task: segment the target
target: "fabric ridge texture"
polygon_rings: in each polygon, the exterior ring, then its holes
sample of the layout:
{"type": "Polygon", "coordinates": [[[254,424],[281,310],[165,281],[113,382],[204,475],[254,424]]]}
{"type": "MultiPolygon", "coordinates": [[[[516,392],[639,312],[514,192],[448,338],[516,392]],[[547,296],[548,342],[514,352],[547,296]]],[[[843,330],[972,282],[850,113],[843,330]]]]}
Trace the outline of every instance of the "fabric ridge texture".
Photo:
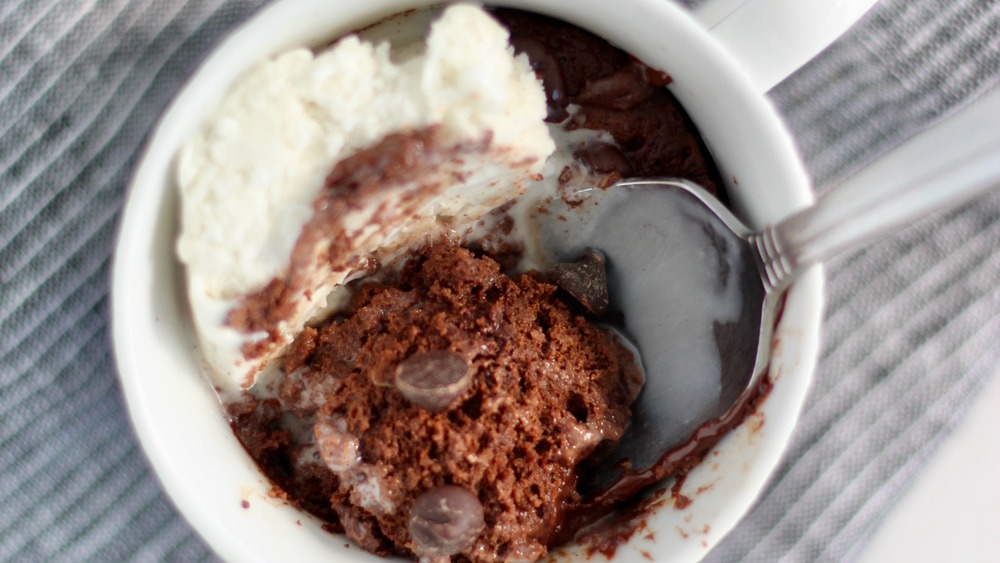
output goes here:
{"type": "MultiPolygon", "coordinates": [[[[197,66],[228,33],[267,3],[262,0],[11,0],[0,3],[0,499],[0,561],[209,561],[217,558],[173,508],[147,464],[128,421],[110,346],[109,284],[116,229],[130,175],[159,116],[197,66]]],[[[839,561],[852,558],[988,378],[1000,370],[1000,303],[996,289],[1000,266],[1000,193],[991,194],[828,264],[828,303],[820,368],[791,447],[767,489],[747,518],[708,556],[709,561],[839,561]]],[[[995,0],[883,0],[839,41],[769,93],[796,136],[818,191],[822,191],[934,122],[1000,85],[1000,3],[995,0]]]]}

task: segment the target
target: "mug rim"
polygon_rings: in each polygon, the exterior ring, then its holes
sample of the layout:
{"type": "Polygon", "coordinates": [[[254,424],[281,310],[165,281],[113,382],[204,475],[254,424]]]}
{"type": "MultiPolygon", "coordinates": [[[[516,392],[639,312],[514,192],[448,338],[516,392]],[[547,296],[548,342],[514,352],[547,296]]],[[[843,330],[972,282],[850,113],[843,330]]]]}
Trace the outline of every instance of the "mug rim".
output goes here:
{"type": "MultiPolygon", "coordinates": [[[[270,486],[230,431],[227,443],[186,441],[163,424],[164,403],[192,409],[187,414],[228,428],[223,411],[202,374],[198,358],[183,358],[181,371],[194,369],[196,377],[178,378],[179,388],[156,378],[146,378],[142,362],[186,350],[190,357],[194,343],[189,325],[186,334],[175,334],[187,316],[179,265],[165,266],[169,279],[163,279],[164,239],[168,242],[165,256],[172,260],[176,218],[176,193],[171,193],[173,155],[177,145],[201,120],[190,116],[207,115],[212,99],[219,100],[231,83],[218,77],[219,69],[240,56],[242,46],[259,38],[259,32],[275,19],[316,16],[317,4],[310,0],[280,0],[253,16],[215,49],[170,104],[146,144],[126,194],[112,272],[112,333],[118,372],[130,416],[143,450],[167,494],[195,529],[223,558],[241,560],[268,560],[276,555],[246,540],[281,532],[314,541],[330,557],[348,554],[358,561],[382,561],[356,548],[344,551],[345,538],[326,534],[320,538],[307,515],[266,499],[270,486]],[[223,456],[234,470],[233,482],[251,477],[247,490],[236,491],[228,508],[218,508],[224,494],[206,506],[203,488],[190,487],[190,477],[203,469],[196,466],[198,456],[223,456]],[[275,509],[287,522],[276,529],[255,520],[237,496],[275,509]],[[166,344],[153,337],[165,329],[175,339],[166,344]],[[177,457],[181,447],[193,448],[193,455],[177,457]],[[183,311],[177,312],[177,297],[183,311]]],[[[773,416],[783,421],[782,432],[758,452],[764,459],[751,468],[746,477],[759,484],[738,492],[740,511],[721,509],[713,520],[713,534],[706,534],[706,546],[696,542],[676,552],[675,560],[699,559],[738,521],[756,498],[780,457],[802,405],[818,354],[819,323],[823,306],[821,269],[813,268],[788,294],[786,311],[801,312],[798,326],[786,327],[787,314],[776,332],[785,346],[798,341],[798,352],[785,364],[777,351],[778,373],[788,384],[771,394],[765,407],[777,404],[785,407],[773,416]]],[[[793,141],[767,100],[751,88],[749,80],[726,54],[678,7],[663,1],[631,0],[620,17],[633,17],[633,10],[672,19],[682,33],[709,53],[765,126],[765,142],[784,155],[781,182],[796,187],[792,199],[764,209],[742,209],[757,224],[810,202],[813,195],[793,141]]],[[[412,8],[439,3],[419,0],[379,0],[351,10],[374,13],[369,22],[412,8]]],[[[534,6],[532,0],[512,0],[490,3],[545,13],[591,29],[553,8],[553,2],[534,6]]],[[[701,94],[680,83],[674,91],[681,101],[701,94]]],[[[596,0],[557,3],[564,8],[601,7],[596,0]]],[[[353,27],[347,22],[326,35],[330,39],[353,27]]],[[[629,50],[627,41],[618,44],[636,56],[647,51],[641,45],[629,50]]],[[[198,428],[184,428],[184,437],[198,436],[198,428]]],[[[234,77],[237,73],[231,69],[221,76],[234,77]]],[[[700,130],[702,121],[691,115],[700,130]]]]}

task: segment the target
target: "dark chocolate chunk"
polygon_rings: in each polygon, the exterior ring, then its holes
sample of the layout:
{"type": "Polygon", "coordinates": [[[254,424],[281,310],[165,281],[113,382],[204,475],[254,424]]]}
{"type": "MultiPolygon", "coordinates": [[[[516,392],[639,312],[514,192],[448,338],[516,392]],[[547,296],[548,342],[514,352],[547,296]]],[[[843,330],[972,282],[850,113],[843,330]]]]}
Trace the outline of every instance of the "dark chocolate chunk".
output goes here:
{"type": "Polygon", "coordinates": [[[616,171],[621,177],[626,178],[633,174],[633,169],[631,163],[618,147],[604,143],[592,143],[578,150],[574,155],[577,159],[581,161],[593,172],[602,174],[616,171]]]}
{"type": "Polygon", "coordinates": [[[601,316],[607,311],[609,301],[604,256],[595,250],[589,249],[573,262],[556,264],[547,273],[549,279],[566,291],[581,303],[587,310],[596,315],[601,316]]]}
{"type": "Polygon", "coordinates": [[[397,389],[410,401],[427,410],[434,412],[444,410],[465,392],[471,381],[471,372],[468,360],[462,355],[456,352],[445,350],[439,350],[414,354],[399,364],[396,370],[395,381],[397,389]]]}
{"type": "Polygon", "coordinates": [[[632,109],[650,97],[654,89],[647,78],[644,65],[633,62],[618,71],[594,80],[588,80],[579,94],[574,97],[573,101],[581,105],[621,111],[632,109]]]}
{"type": "Polygon", "coordinates": [[[425,492],[417,498],[411,510],[408,528],[414,544],[416,553],[423,556],[451,556],[471,547],[485,526],[483,508],[477,497],[465,489],[454,486],[439,486],[425,492]]]}

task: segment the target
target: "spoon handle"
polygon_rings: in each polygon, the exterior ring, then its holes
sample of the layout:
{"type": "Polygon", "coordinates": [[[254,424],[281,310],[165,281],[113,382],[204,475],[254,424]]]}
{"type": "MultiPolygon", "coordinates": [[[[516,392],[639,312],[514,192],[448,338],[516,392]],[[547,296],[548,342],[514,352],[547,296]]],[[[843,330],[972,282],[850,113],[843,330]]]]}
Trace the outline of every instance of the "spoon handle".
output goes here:
{"type": "Polygon", "coordinates": [[[766,229],[752,240],[761,252],[768,289],[781,291],[809,266],[886,232],[905,225],[932,212],[950,207],[990,188],[1000,186],[1000,91],[995,91],[957,114],[919,134],[862,171],[820,197],[815,204],[766,229]]]}

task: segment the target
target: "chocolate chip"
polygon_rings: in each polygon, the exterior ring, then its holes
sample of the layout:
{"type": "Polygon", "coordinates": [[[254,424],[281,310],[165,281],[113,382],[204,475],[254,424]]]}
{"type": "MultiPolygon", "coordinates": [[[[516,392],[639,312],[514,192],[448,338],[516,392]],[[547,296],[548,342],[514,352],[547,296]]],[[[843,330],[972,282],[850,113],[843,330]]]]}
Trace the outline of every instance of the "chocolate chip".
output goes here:
{"type": "Polygon", "coordinates": [[[573,102],[581,105],[605,109],[622,111],[631,109],[647,99],[655,89],[647,79],[644,65],[633,62],[618,71],[594,80],[588,80],[581,91],[574,97],[573,102]]]}
{"type": "Polygon", "coordinates": [[[477,497],[465,489],[454,486],[439,486],[423,493],[415,502],[411,510],[408,528],[414,544],[416,554],[424,556],[450,556],[459,553],[472,546],[485,525],[483,508],[477,497]]]}
{"type": "Polygon", "coordinates": [[[591,143],[576,151],[573,155],[592,171],[596,173],[603,173],[616,172],[623,178],[633,175],[633,169],[631,163],[618,147],[604,143],[591,143]]]}
{"type": "Polygon", "coordinates": [[[609,302],[605,261],[602,253],[589,249],[574,262],[556,264],[547,273],[549,279],[565,290],[576,299],[589,311],[595,315],[602,316],[607,312],[609,302]]]}
{"type": "Polygon", "coordinates": [[[446,350],[416,353],[400,363],[396,370],[395,377],[396,387],[408,400],[429,411],[437,412],[445,409],[464,393],[471,382],[471,367],[467,359],[459,353],[446,350]]]}

